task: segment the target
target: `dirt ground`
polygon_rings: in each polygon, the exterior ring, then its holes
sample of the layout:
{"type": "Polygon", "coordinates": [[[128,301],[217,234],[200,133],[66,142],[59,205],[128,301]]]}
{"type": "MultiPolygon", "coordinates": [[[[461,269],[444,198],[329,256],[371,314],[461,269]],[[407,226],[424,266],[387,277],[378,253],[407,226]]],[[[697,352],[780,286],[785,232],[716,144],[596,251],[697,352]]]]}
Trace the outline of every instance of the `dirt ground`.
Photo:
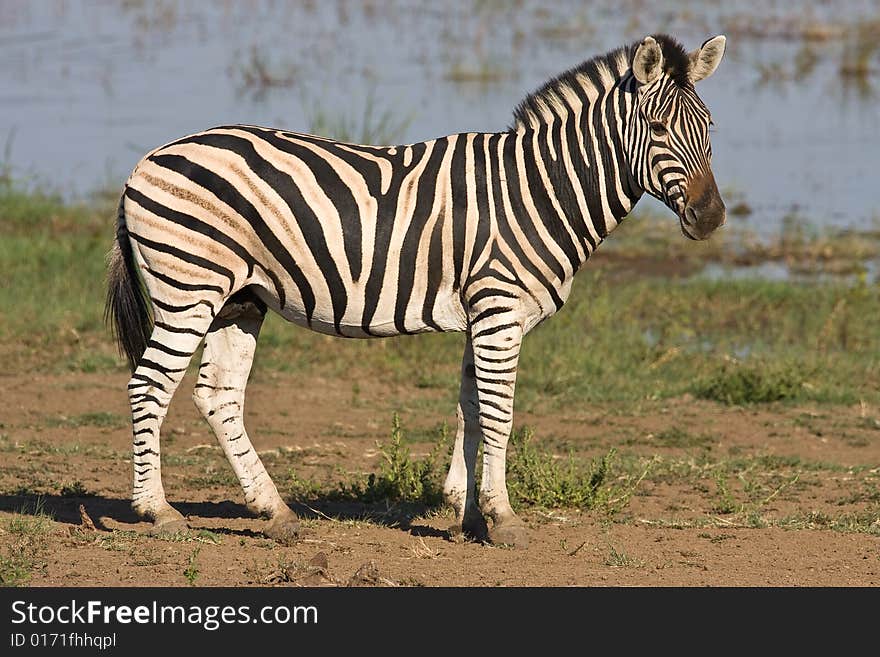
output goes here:
{"type": "MultiPolygon", "coordinates": [[[[790,486],[759,495],[761,522],[749,524],[739,516],[719,513],[713,501],[719,494],[711,477],[646,477],[623,511],[611,521],[588,512],[529,509],[522,513],[531,529],[531,546],[525,551],[451,540],[445,530],[452,520],[446,510],[406,518],[394,513],[365,521],[356,509],[335,509],[332,504],[293,505],[304,517],[308,534],[295,546],[281,546],[260,535],[261,520],[247,516],[241,492],[208,429],[189,400],[192,379],[185,380],[173,403],[163,431],[163,476],[169,500],[189,518],[194,534],[184,540],[150,537],[129,509],[131,469],[125,374],[8,375],[0,378],[0,525],[6,529],[17,511],[31,509],[39,494],[43,510],[54,518],[26,584],[38,586],[216,585],[618,586],[880,586],[880,541],[875,530],[836,531],[809,518],[854,517],[876,507],[880,449],[880,431],[864,406],[735,408],[684,398],[608,408],[561,408],[535,416],[519,412],[516,424],[532,424],[551,448],[595,458],[614,447],[651,458],[654,454],[699,470],[701,457],[730,458],[758,454],[793,463],[798,474],[790,486]],[[692,436],[707,436],[699,447],[661,444],[655,437],[674,425],[692,436]],[[96,524],[95,531],[84,527],[79,505],[96,524]],[[801,524],[778,522],[785,517],[805,517],[801,524]]],[[[400,409],[405,428],[427,431],[445,419],[454,427],[454,399],[450,399],[446,416],[436,413],[438,391],[360,382],[356,400],[349,381],[312,379],[305,385],[295,375],[263,373],[249,387],[247,417],[249,431],[282,492],[290,470],[299,477],[331,480],[341,472],[372,472],[380,467],[376,441],[387,439],[392,409],[400,409]]],[[[12,532],[0,528],[0,555],[17,540],[12,532]]],[[[427,453],[433,444],[427,440],[413,444],[414,454],[427,453]]]]}

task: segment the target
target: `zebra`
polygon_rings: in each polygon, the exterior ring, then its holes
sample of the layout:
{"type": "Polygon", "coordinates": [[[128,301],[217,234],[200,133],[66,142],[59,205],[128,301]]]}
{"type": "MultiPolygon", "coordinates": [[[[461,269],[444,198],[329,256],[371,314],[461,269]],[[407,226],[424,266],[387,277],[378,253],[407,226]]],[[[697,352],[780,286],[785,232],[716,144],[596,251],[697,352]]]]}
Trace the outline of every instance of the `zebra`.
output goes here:
{"type": "Polygon", "coordinates": [[[186,519],[167,502],[161,478],[159,431],[173,395],[199,346],[205,344],[192,399],[214,432],[240,482],[249,511],[267,520],[263,533],[281,542],[295,541],[302,533],[298,518],[280,496],[250,440],[243,421],[245,390],[262,321],[269,310],[313,331],[350,338],[372,338],[433,331],[466,333],[456,432],[444,493],[456,516],[449,534],[520,547],[528,545],[528,530],[510,504],[505,476],[506,450],[512,426],[515,382],[522,338],[537,324],[560,310],[569,295],[573,276],[646,191],[674,211],[684,237],[702,241],[725,222],[725,208],[711,170],[710,113],[693,86],[714,72],[724,53],[727,38],[717,35],[689,53],[670,35],[656,34],[587,61],[550,80],[520,103],[507,130],[496,133],[461,133],[403,146],[369,146],[252,125],[224,125],[184,137],[145,154],[130,174],[119,202],[115,240],[109,255],[106,317],[133,373],[128,385],[133,435],[133,509],[159,533],[186,529],[186,519]],[[479,490],[475,473],[479,444],[483,449],[479,490]]]}

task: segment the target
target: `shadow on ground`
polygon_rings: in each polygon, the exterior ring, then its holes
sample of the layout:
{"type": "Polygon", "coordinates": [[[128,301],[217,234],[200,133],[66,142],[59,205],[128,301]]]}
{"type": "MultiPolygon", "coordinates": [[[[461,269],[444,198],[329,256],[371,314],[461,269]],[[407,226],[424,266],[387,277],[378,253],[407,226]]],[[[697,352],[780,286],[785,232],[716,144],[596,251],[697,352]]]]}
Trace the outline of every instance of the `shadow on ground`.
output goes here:
{"type": "MultiPolygon", "coordinates": [[[[290,503],[292,508],[302,519],[340,521],[361,521],[401,530],[414,536],[429,537],[448,537],[448,532],[418,522],[426,513],[437,509],[420,504],[404,503],[376,503],[342,502],[332,498],[318,497],[290,503]]],[[[126,525],[146,524],[144,520],[134,513],[129,499],[94,496],[35,495],[0,495],[0,511],[30,515],[44,514],[59,522],[75,525],[82,524],[81,505],[98,530],[111,531],[119,528],[107,526],[104,518],[126,525]]],[[[255,517],[244,505],[228,501],[218,502],[180,502],[172,505],[186,517],[231,520],[246,519],[255,517]]],[[[210,528],[219,533],[249,536],[260,536],[255,532],[224,527],[210,528]]]]}

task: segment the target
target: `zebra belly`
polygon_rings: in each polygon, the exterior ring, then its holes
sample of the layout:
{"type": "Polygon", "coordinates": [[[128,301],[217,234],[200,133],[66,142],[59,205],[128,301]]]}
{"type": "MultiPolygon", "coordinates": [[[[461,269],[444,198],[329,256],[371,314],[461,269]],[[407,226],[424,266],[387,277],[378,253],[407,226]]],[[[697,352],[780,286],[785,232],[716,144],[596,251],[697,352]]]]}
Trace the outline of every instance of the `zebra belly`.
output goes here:
{"type": "Polygon", "coordinates": [[[393,305],[379,305],[365,327],[364,319],[364,301],[353,294],[338,327],[329,313],[317,311],[309,317],[306,309],[300,300],[294,300],[281,308],[278,299],[264,288],[257,289],[258,296],[273,310],[290,322],[322,334],[352,338],[388,337],[397,335],[430,332],[456,332],[467,330],[467,316],[458,293],[448,289],[439,291],[429,313],[430,321],[426,321],[421,307],[410,303],[403,319],[403,326],[405,330],[401,330],[396,319],[393,305]]]}

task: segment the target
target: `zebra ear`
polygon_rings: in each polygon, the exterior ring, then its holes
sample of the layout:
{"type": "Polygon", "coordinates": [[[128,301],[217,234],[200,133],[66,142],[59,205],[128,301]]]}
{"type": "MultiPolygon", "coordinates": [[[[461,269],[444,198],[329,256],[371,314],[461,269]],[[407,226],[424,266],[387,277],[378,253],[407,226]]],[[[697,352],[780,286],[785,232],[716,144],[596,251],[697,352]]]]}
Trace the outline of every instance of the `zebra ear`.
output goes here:
{"type": "Polygon", "coordinates": [[[632,65],[633,74],[640,83],[645,84],[652,82],[660,75],[663,69],[663,55],[660,46],[653,37],[649,36],[642,41],[635,53],[632,65]]]}
{"type": "Polygon", "coordinates": [[[689,53],[689,61],[690,63],[688,77],[694,83],[709,77],[715,71],[721,60],[724,54],[726,45],[726,37],[723,35],[718,35],[706,41],[700,48],[689,53]]]}

